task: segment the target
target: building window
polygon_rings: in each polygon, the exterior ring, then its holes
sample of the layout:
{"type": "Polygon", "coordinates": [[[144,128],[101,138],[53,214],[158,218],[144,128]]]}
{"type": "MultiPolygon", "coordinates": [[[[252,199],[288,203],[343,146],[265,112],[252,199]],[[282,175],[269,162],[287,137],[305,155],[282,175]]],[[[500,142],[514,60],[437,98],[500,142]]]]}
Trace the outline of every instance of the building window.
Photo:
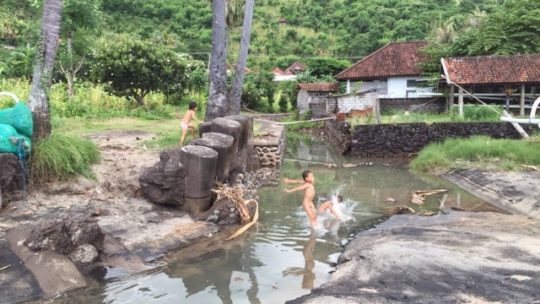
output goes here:
{"type": "Polygon", "coordinates": [[[411,79],[407,80],[407,87],[410,88],[426,87],[430,86],[429,85],[428,81],[424,80],[416,80],[411,79]]]}

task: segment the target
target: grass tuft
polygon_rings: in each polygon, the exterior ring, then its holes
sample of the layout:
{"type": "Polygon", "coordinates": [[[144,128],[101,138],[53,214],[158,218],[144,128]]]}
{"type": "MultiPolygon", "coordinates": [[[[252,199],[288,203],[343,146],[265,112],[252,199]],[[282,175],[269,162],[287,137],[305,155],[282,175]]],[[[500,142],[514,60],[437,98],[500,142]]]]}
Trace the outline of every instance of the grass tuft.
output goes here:
{"type": "Polygon", "coordinates": [[[99,160],[99,152],[97,147],[92,141],[73,136],[60,134],[52,134],[51,136],[38,142],[34,145],[30,164],[31,168],[32,184],[37,185],[49,182],[61,181],[76,175],[82,175],[89,178],[94,178],[93,174],[90,166],[99,160]]]}
{"type": "Polygon", "coordinates": [[[415,159],[411,162],[410,167],[412,170],[422,172],[437,172],[454,168],[469,168],[473,167],[478,168],[501,170],[513,170],[518,169],[524,166],[536,166],[540,165],[540,143],[539,136],[535,136],[528,140],[495,139],[484,136],[476,136],[469,138],[456,138],[448,139],[441,143],[437,143],[431,144],[424,148],[415,159]]]}

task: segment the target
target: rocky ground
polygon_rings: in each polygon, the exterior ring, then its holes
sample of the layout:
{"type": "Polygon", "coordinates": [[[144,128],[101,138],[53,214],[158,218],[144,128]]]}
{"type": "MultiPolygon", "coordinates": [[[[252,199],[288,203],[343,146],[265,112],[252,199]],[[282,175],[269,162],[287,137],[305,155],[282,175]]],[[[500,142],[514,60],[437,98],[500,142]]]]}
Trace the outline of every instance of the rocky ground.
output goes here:
{"type": "Polygon", "coordinates": [[[348,245],[339,260],[339,266],[328,283],[291,303],[502,303],[523,304],[540,303],[540,221],[540,174],[536,172],[497,172],[474,170],[459,170],[443,175],[449,180],[510,213],[506,214],[487,212],[474,213],[451,211],[436,216],[424,217],[413,215],[396,215],[375,228],[361,233],[348,245]]]}
{"type": "MultiPolygon", "coordinates": [[[[18,246],[29,234],[28,227],[40,220],[61,218],[67,215],[79,214],[95,218],[105,235],[102,264],[107,267],[120,270],[115,271],[120,274],[145,270],[156,265],[154,261],[169,249],[182,247],[196,240],[210,236],[219,230],[215,224],[206,222],[197,222],[181,211],[152,204],[142,198],[138,180],[141,169],[151,165],[158,160],[158,152],[147,149],[142,143],[154,135],[139,131],[107,131],[91,135],[90,138],[96,142],[101,152],[101,162],[93,167],[96,176],[95,180],[80,178],[64,183],[50,185],[34,191],[24,200],[10,203],[0,214],[0,270],[0,291],[9,290],[7,298],[3,297],[0,301],[14,302],[30,298],[40,294],[51,295],[62,289],[62,282],[54,286],[45,286],[34,270],[47,276],[46,264],[35,263],[33,272],[41,288],[37,288],[35,278],[19,264],[17,259],[8,247],[18,246]],[[10,234],[6,239],[6,231],[11,230],[10,234]]],[[[27,268],[33,262],[30,258],[23,260],[27,268]]]]}
{"type": "Polygon", "coordinates": [[[308,295],[288,303],[481,303],[540,303],[540,223],[524,216],[486,213],[452,212],[444,215],[425,217],[410,215],[397,215],[375,228],[361,233],[346,248],[339,260],[340,264],[329,282],[308,295]]]}
{"type": "Polygon", "coordinates": [[[491,171],[486,171],[474,169],[467,169],[465,170],[454,170],[443,175],[443,177],[453,182],[462,188],[487,201],[511,212],[524,214],[540,220],[540,172],[536,171],[513,171],[509,172],[491,171]]]}

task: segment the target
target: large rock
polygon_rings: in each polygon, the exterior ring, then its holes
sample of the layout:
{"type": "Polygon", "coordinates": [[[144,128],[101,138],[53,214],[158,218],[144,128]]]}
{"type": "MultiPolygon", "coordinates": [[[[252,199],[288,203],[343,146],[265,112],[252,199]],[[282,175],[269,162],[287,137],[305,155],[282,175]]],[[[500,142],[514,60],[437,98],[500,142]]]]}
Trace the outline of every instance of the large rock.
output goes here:
{"type": "Polygon", "coordinates": [[[20,168],[19,161],[15,154],[7,153],[0,153],[0,207],[2,204],[2,197],[5,205],[7,201],[20,197],[19,193],[23,189],[24,185],[24,177],[23,172],[20,168]]]}
{"type": "Polygon", "coordinates": [[[181,148],[178,147],[163,151],[160,155],[160,161],[153,166],[145,169],[139,179],[142,191],[145,197],[150,201],[154,203],[167,205],[180,206],[184,205],[184,179],[186,175],[186,171],[180,160],[181,158],[181,148]]]}
{"type": "Polygon", "coordinates": [[[212,186],[216,178],[216,170],[217,166],[218,152],[208,147],[191,145],[187,145],[180,149],[180,159],[189,175],[185,180],[185,191],[184,196],[190,198],[206,198],[211,196],[212,186]]]}
{"type": "Polygon", "coordinates": [[[237,157],[239,145],[240,145],[240,140],[242,136],[242,125],[238,122],[234,120],[226,118],[217,118],[212,120],[212,124],[211,131],[213,132],[225,134],[232,136],[234,139],[231,158],[233,159],[231,170],[236,169],[236,163],[235,161],[237,157]]]}
{"type": "Polygon", "coordinates": [[[29,236],[24,243],[28,248],[34,251],[52,251],[66,255],[72,253],[78,247],[85,244],[89,244],[98,249],[102,249],[103,243],[104,235],[99,226],[96,219],[89,215],[77,214],[72,214],[56,219],[43,220],[37,223],[32,229],[29,236]]]}
{"type": "Polygon", "coordinates": [[[193,145],[205,146],[213,149],[218,152],[217,167],[217,180],[223,182],[228,178],[232,159],[232,150],[234,142],[234,138],[232,136],[220,133],[208,132],[210,133],[204,133],[201,138],[193,140],[191,143],[193,145]]]}

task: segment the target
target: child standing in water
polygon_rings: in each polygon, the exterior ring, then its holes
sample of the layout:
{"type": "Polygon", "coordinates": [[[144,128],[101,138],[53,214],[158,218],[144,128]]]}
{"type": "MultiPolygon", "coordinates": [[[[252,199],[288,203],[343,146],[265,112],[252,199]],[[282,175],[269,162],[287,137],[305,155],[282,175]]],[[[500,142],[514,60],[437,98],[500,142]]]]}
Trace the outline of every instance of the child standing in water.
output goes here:
{"type": "Polygon", "coordinates": [[[200,123],[200,121],[196,118],[195,114],[196,114],[197,105],[195,102],[191,101],[188,106],[188,110],[185,114],[180,124],[182,131],[181,138],[179,144],[183,146],[187,131],[189,129],[190,129],[192,137],[193,138],[195,134],[195,128],[189,124],[192,118],[194,120],[198,123],[200,123]]]}
{"type": "Polygon", "coordinates": [[[313,172],[309,170],[305,170],[302,174],[303,180],[293,180],[285,178],[283,182],[290,184],[294,184],[303,183],[303,185],[297,187],[292,189],[285,189],[284,191],[288,193],[299,191],[304,191],[304,195],[302,203],[304,209],[308,217],[311,227],[315,228],[317,221],[317,215],[313,200],[315,196],[315,188],[313,184],[315,180],[313,172]]]}

